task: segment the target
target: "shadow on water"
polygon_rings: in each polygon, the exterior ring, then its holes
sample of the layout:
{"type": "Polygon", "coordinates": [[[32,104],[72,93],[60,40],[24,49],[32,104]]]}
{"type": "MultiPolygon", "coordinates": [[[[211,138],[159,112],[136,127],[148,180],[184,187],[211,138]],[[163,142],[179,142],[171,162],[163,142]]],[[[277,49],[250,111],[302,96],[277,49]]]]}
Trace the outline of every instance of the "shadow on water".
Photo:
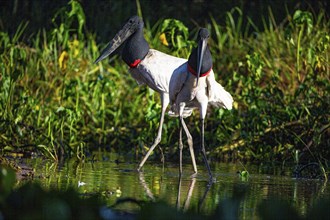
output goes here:
{"type": "Polygon", "coordinates": [[[43,187],[54,189],[65,190],[74,187],[82,196],[97,195],[112,209],[128,213],[137,213],[141,211],[145,204],[152,204],[158,202],[169,204],[180,213],[193,213],[197,216],[232,217],[242,219],[253,219],[258,218],[258,208],[260,204],[273,198],[283,201],[291,205],[300,216],[304,216],[317,200],[330,197],[330,188],[328,183],[320,180],[296,179],[291,177],[293,168],[287,167],[286,170],[276,168],[266,169],[256,166],[245,166],[250,174],[248,178],[242,178],[236,173],[243,168],[240,164],[227,164],[223,163],[213,164],[213,172],[216,179],[214,183],[208,182],[208,175],[203,166],[199,165],[199,173],[195,179],[190,177],[193,171],[191,167],[187,165],[183,167],[184,175],[179,179],[178,165],[166,163],[164,169],[160,163],[150,162],[145,165],[143,173],[135,170],[137,164],[124,162],[116,155],[111,154],[107,156],[99,156],[99,160],[80,163],[73,161],[68,161],[60,166],[41,160],[27,161],[36,171],[40,178],[35,178],[43,187]]]}

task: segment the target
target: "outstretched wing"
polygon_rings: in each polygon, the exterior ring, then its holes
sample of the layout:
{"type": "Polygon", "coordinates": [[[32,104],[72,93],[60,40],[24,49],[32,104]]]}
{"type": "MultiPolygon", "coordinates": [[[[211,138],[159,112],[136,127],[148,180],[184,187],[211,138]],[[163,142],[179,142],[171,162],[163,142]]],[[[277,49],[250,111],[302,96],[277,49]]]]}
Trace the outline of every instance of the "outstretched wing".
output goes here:
{"type": "Polygon", "coordinates": [[[227,109],[230,110],[232,109],[233,99],[229,92],[226,91],[215,79],[213,70],[212,69],[210,73],[207,77],[208,92],[209,102],[212,105],[216,107],[222,107],[227,109]]]}

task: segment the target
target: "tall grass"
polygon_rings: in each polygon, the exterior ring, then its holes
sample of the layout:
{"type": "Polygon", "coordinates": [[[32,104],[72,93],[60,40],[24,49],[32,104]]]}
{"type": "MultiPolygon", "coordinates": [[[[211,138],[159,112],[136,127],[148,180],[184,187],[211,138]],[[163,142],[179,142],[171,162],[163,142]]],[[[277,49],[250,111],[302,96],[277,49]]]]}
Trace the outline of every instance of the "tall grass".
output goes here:
{"type": "MultiPolygon", "coordinates": [[[[259,33],[257,29],[252,35],[244,35],[248,31],[240,30],[241,34],[234,41],[232,32],[228,32],[228,26],[222,29],[213,21],[213,25],[215,40],[211,46],[214,54],[219,53],[218,61],[219,79],[224,81],[234,92],[234,96],[238,106],[231,115],[223,118],[226,123],[222,122],[230,132],[231,139],[223,135],[219,141],[226,139],[232,140],[225,145],[221,145],[214,150],[220,154],[226,151],[233,152],[238,158],[291,160],[296,150],[301,152],[301,156],[311,160],[318,158],[330,159],[326,147],[329,143],[329,99],[329,22],[326,18],[324,12],[314,16],[309,12],[304,12],[297,10],[293,16],[288,15],[288,19],[280,25],[276,24],[270,10],[268,21],[264,18],[264,31],[259,33]],[[232,59],[228,63],[228,55],[232,59]],[[235,57],[235,52],[240,55],[235,57]]],[[[228,13],[229,27],[233,27],[231,14],[228,13]]],[[[248,27],[256,27],[250,19],[248,27]]]]}
{"type": "MultiPolygon", "coordinates": [[[[159,95],[146,87],[139,87],[128,73],[127,68],[118,56],[111,58],[109,63],[103,62],[94,66],[93,62],[104,45],[96,45],[95,35],[87,31],[83,7],[77,1],[70,1],[67,7],[60,9],[53,17],[53,29],[49,31],[41,30],[33,36],[30,44],[23,43],[21,37],[29,23],[22,23],[13,37],[4,32],[0,33],[1,56],[0,95],[0,146],[2,151],[39,152],[56,160],[70,155],[82,160],[88,151],[100,148],[140,155],[154,138],[160,112],[159,95]]],[[[212,32],[210,46],[214,60],[214,68],[217,78],[234,97],[234,108],[231,112],[220,109],[209,111],[206,129],[208,149],[213,156],[225,159],[270,160],[294,160],[297,151],[300,159],[315,160],[329,159],[329,47],[330,43],[329,30],[329,22],[324,13],[316,14],[306,11],[296,11],[293,15],[288,14],[286,20],[278,24],[269,9],[269,16],[264,19],[264,31],[260,31],[250,18],[243,26],[244,15],[238,7],[227,12],[225,25],[221,26],[211,17],[211,23],[206,25],[212,32]]],[[[181,21],[170,19],[161,19],[153,25],[146,21],[145,36],[152,47],[177,56],[185,57],[189,55],[198,28],[189,31],[181,21]],[[167,41],[167,46],[158,38],[162,35],[167,41]]],[[[176,153],[176,135],[178,126],[177,120],[166,119],[164,135],[162,143],[166,153],[176,153]]],[[[197,114],[188,121],[190,127],[194,128],[198,120],[197,114]]],[[[192,132],[196,138],[198,130],[192,129],[192,132]]],[[[139,7],[140,15],[143,8],[139,7]]]]}

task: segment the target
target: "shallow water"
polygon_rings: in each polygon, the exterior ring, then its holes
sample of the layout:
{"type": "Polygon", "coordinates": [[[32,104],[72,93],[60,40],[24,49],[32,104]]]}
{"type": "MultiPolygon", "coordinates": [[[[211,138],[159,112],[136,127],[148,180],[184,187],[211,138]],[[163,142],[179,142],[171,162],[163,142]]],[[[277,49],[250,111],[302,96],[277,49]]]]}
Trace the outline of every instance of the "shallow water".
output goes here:
{"type": "MultiPolygon", "coordinates": [[[[258,206],[262,201],[274,198],[289,202],[297,210],[300,215],[305,215],[314,202],[322,198],[330,198],[330,188],[327,182],[319,180],[296,179],[291,177],[293,167],[279,167],[267,165],[244,165],[251,175],[246,179],[240,177],[236,172],[244,169],[243,165],[230,163],[219,163],[211,165],[215,180],[213,184],[208,183],[208,176],[203,163],[199,163],[199,173],[195,178],[191,178],[192,168],[188,162],[183,168],[184,175],[179,182],[178,165],[166,162],[164,167],[159,161],[148,161],[140,173],[135,171],[137,164],[129,162],[121,156],[113,154],[96,155],[97,160],[80,163],[73,160],[67,161],[60,166],[49,161],[38,159],[25,161],[35,169],[36,175],[43,178],[34,178],[47,188],[66,189],[73,187],[83,195],[97,194],[103,198],[108,206],[114,205],[118,199],[130,198],[140,201],[163,201],[185,211],[189,210],[204,215],[212,215],[218,208],[237,200],[237,207],[239,219],[258,219],[258,206]]],[[[133,213],[139,211],[139,206],[128,202],[115,206],[115,209],[133,213]]]]}

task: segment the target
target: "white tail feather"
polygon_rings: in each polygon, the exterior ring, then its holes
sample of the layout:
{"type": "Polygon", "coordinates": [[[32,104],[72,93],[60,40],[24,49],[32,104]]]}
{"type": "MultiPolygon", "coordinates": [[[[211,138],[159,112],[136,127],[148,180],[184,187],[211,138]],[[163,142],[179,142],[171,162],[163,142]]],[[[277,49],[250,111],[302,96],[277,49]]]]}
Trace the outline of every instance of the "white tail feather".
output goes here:
{"type": "Polygon", "coordinates": [[[211,87],[213,88],[209,89],[209,103],[214,106],[217,107],[222,107],[227,109],[230,110],[232,109],[233,99],[232,97],[219,83],[215,82],[216,83],[212,83],[211,87]]]}

